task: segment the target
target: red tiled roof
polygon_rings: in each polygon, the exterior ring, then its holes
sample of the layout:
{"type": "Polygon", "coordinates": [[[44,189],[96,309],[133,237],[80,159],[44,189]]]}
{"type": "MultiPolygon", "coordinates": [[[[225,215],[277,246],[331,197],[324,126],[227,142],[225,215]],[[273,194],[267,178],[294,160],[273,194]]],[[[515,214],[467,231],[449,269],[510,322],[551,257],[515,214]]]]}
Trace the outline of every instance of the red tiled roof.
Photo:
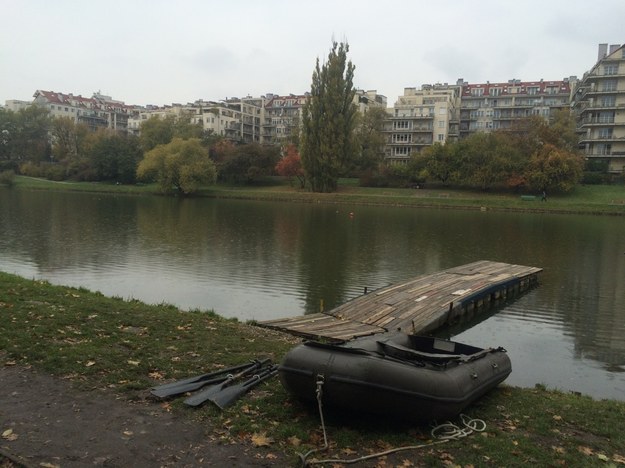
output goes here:
{"type": "Polygon", "coordinates": [[[508,88],[517,87],[521,88],[520,94],[526,94],[528,87],[539,87],[538,94],[546,94],[546,88],[558,87],[558,93],[570,93],[570,82],[561,80],[557,81],[542,81],[530,82],[524,82],[520,81],[501,83],[492,83],[470,84],[466,83],[463,85],[462,94],[464,96],[472,96],[472,90],[480,88],[484,90],[484,96],[488,96],[491,88],[501,88],[501,95],[508,95],[508,88]]]}
{"type": "Polygon", "coordinates": [[[130,106],[123,103],[91,98],[87,98],[80,95],[76,96],[72,94],[66,94],[52,91],[38,90],[34,93],[34,97],[43,96],[47,102],[54,104],[62,104],[74,107],[97,108],[111,110],[116,109],[125,112],[134,108],[130,106]]]}

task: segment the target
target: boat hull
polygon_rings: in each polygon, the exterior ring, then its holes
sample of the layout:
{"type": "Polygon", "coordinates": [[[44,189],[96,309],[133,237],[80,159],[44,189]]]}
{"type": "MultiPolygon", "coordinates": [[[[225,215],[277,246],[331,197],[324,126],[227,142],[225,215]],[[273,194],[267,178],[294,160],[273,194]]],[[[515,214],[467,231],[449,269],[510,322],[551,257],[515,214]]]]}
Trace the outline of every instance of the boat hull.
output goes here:
{"type": "Polygon", "coordinates": [[[289,393],[303,400],[316,401],[317,389],[321,387],[323,404],[352,411],[369,413],[420,422],[453,417],[504,380],[511,373],[511,363],[504,349],[483,350],[447,340],[403,335],[397,335],[389,339],[372,338],[356,340],[342,345],[330,345],[312,342],[302,344],[292,349],[285,357],[279,369],[280,380],[289,393]]]}

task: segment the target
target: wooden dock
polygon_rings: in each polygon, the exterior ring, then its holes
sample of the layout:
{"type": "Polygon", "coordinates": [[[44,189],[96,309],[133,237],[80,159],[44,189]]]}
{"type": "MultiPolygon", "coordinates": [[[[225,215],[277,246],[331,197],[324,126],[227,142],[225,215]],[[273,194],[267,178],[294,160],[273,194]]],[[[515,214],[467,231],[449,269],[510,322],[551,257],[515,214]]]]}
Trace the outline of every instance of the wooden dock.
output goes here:
{"type": "Polygon", "coordinates": [[[259,326],[277,329],[311,339],[325,339],[333,341],[343,341],[362,336],[394,331],[403,331],[407,333],[422,334],[433,331],[462,317],[474,315],[497,301],[504,300],[528,289],[537,283],[541,268],[488,261],[478,261],[473,263],[445,270],[434,274],[424,275],[365,294],[329,311],[290,318],[259,322],[259,326]]]}

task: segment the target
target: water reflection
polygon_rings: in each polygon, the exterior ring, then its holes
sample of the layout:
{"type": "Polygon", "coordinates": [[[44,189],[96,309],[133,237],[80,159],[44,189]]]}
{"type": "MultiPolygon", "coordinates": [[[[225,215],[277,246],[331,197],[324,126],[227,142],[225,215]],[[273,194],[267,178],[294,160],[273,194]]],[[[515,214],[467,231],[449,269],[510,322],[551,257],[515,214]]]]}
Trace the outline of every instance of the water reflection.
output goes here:
{"type": "Polygon", "coordinates": [[[329,309],[362,293],[365,287],[371,290],[421,274],[484,259],[544,267],[540,287],[468,329],[447,331],[477,345],[503,345],[510,351],[514,370],[509,382],[529,387],[539,382],[565,389],[625,400],[625,281],[625,223],[622,218],[439,210],[221,200],[182,200],[166,198],[66,193],[26,192],[0,188],[0,269],[61,284],[83,286],[110,295],[176,304],[183,308],[214,309],[223,315],[247,319],[269,319],[319,311],[321,302],[329,309]]]}

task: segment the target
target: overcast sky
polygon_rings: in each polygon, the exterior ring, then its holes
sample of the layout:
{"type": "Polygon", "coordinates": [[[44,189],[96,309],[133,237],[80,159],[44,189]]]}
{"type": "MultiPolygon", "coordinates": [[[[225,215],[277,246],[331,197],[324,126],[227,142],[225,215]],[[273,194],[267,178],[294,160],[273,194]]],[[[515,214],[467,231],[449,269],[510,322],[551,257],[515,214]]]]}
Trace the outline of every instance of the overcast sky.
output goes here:
{"type": "Polygon", "coordinates": [[[333,40],[349,42],[349,57],[356,67],[354,84],[358,89],[377,90],[392,105],[405,87],[419,87],[425,83],[455,83],[459,77],[471,83],[506,81],[513,78],[524,80],[558,80],[571,75],[581,76],[596,63],[598,43],[621,44],[625,43],[625,0],[353,0],[43,0],[0,0],[0,104],[9,99],[30,100],[37,89],[90,96],[97,91],[132,105],[187,103],[197,99],[214,100],[251,95],[303,93],[309,90],[316,59],[325,60],[333,40]]]}

